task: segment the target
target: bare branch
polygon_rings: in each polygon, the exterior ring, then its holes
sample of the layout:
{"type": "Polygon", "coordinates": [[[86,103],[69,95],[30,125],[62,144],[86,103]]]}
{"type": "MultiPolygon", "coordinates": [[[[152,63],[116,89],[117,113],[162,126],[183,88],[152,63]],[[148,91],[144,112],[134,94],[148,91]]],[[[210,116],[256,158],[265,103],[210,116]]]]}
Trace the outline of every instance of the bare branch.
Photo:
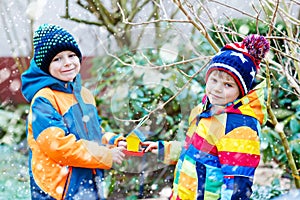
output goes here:
{"type": "Polygon", "coordinates": [[[215,51],[219,51],[219,49],[215,42],[212,39],[207,32],[205,27],[201,22],[200,20],[199,23],[200,21],[200,25],[195,22],[188,13],[186,9],[183,6],[180,1],[181,0],[174,0],[174,1],[177,5],[180,10],[181,10],[191,23],[194,27],[200,31],[200,33],[202,33],[207,40],[215,50],[215,51]]]}

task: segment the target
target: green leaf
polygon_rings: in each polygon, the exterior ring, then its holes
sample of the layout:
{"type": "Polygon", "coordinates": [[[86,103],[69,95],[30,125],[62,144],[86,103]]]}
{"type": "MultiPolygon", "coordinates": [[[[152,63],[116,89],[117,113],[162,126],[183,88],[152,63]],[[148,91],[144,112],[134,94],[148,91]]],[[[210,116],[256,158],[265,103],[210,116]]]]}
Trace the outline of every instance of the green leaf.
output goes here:
{"type": "MultiPolygon", "coordinates": [[[[294,109],[300,109],[300,100],[295,100],[297,101],[293,101],[292,104],[292,108],[294,109]]],[[[299,110],[299,111],[300,111],[300,110],[299,110]]]]}
{"type": "Polygon", "coordinates": [[[126,200],[137,200],[138,199],[136,195],[131,195],[133,196],[126,197],[126,200]]]}
{"type": "Polygon", "coordinates": [[[173,123],[174,125],[174,121],[172,117],[167,115],[166,118],[166,119],[172,127],[173,123]]]}
{"type": "Polygon", "coordinates": [[[292,132],[292,133],[296,133],[299,132],[300,128],[300,123],[298,119],[296,118],[292,118],[290,121],[289,125],[292,132]]]}
{"type": "Polygon", "coordinates": [[[161,93],[163,86],[161,85],[156,86],[153,90],[153,93],[157,96],[159,96],[161,93]]]}
{"type": "Polygon", "coordinates": [[[299,156],[300,154],[300,139],[296,139],[298,140],[293,140],[293,142],[291,142],[291,147],[292,151],[295,151],[299,156]]]}
{"type": "Polygon", "coordinates": [[[295,113],[295,117],[299,120],[300,120],[300,109],[299,111],[295,113]]]}
{"type": "Polygon", "coordinates": [[[277,118],[279,119],[283,119],[288,117],[294,114],[294,111],[289,110],[285,109],[274,109],[274,113],[277,118]]]}
{"type": "Polygon", "coordinates": [[[285,98],[280,100],[279,99],[279,103],[282,107],[283,106],[287,104],[289,104],[293,101],[291,99],[285,98]]]}

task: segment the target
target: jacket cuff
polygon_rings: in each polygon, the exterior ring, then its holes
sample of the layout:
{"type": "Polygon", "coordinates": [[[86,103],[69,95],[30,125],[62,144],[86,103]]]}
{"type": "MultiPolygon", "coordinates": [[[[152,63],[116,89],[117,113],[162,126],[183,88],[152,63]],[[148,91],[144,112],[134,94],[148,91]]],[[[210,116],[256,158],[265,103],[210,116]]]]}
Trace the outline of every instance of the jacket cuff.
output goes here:
{"type": "Polygon", "coordinates": [[[119,141],[125,140],[125,137],[123,135],[119,134],[114,136],[109,140],[109,143],[108,144],[112,145],[117,146],[119,141]]]}
{"type": "Polygon", "coordinates": [[[164,148],[164,141],[160,141],[162,140],[158,141],[158,161],[163,162],[164,160],[165,155],[164,148]]]}

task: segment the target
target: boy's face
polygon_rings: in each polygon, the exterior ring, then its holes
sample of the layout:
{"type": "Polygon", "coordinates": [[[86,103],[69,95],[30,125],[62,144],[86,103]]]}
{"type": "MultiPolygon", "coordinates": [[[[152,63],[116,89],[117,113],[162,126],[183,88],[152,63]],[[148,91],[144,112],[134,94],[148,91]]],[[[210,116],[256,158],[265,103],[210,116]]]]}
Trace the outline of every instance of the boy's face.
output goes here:
{"type": "Polygon", "coordinates": [[[240,94],[240,92],[238,86],[235,81],[230,75],[225,72],[217,70],[213,70],[210,74],[207,80],[206,87],[206,94],[213,105],[219,105],[223,106],[230,102],[232,102],[237,99],[240,94]]]}
{"type": "Polygon", "coordinates": [[[73,80],[79,72],[80,70],[80,62],[78,57],[74,52],[67,50],[68,51],[63,51],[57,54],[52,60],[49,67],[49,71],[52,76],[60,80],[68,82],[73,80]]]}

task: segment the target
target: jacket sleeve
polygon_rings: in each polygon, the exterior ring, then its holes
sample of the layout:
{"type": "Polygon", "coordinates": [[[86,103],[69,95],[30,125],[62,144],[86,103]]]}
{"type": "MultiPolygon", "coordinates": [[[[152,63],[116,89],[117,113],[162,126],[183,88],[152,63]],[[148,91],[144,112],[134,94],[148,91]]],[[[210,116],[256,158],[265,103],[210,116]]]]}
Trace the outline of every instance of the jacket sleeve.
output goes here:
{"type": "Polygon", "coordinates": [[[126,139],[125,138],[122,134],[117,134],[110,132],[105,132],[102,128],[101,126],[102,132],[105,134],[102,137],[102,143],[107,145],[118,146],[118,142],[126,139]]]}
{"type": "Polygon", "coordinates": [[[101,146],[94,142],[81,139],[77,140],[74,134],[69,133],[62,117],[49,101],[48,99],[41,97],[36,98],[31,107],[31,114],[29,120],[29,130],[32,134],[33,139],[36,143],[40,151],[61,165],[89,168],[100,168],[107,169],[112,166],[112,154],[110,149],[104,146],[101,146]]]}
{"type": "Polygon", "coordinates": [[[224,175],[223,182],[226,187],[222,187],[221,195],[221,199],[244,199],[242,200],[250,199],[252,192],[251,188],[253,183],[254,173],[258,165],[260,160],[260,156],[259,139],[257,131],[245,126],[241,126],[232,130],[222,138],[220,140],[217,145],[218,151],[218,156],[221,164],[221,168],[224,175]]]}
{"type": "Polygon", "coordinates": [[[158,159],[166,164],[170,165],[172,164],[176,164],[178,160],[182,150],[183,146],[187,146],[190,142],[191,137],[193,134],[195,130],[196,126],[195,121],[197,120],[196,117],[202,110],[203,105],[199,104],[194,108],[192,110],[189,117],[189,123],[190,125],[187,131],[185,141],[181,142],[177,141],[172,141],[168,142],[164,141],[159,141],[158,150],[158,159]]]}
{"type": "Polygon", "coordinates": [[[112,154],[110,149],[104,146],[100,146],[95,142],[82,139],[77,140],[73,134],[65,135],[63,130],[56,127],[52,127],[47,129],[40,134],[37,140],[37,143],[41,151],[49,157],[54,160],[58,163],[62,165],[66,165],[70,166],[88,168],[96,168],[107,169],[111,168],[112,164],[112,154]]]}

